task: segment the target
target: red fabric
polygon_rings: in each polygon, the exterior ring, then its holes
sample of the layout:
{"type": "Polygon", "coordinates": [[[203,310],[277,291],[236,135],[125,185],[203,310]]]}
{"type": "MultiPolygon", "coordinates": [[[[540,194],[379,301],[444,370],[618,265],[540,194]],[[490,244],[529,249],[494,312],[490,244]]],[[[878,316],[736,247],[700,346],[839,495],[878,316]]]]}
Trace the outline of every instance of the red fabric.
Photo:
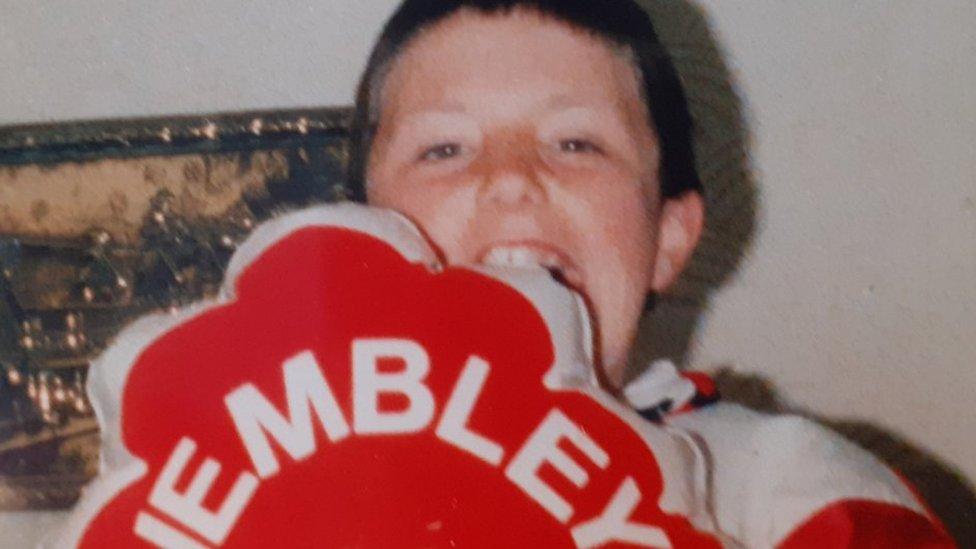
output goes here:
{"type": "Polygon", "coordinates": [[[674,412],[674,414],[682,414],[691,412],[704,406],[699,401],[699,399],[704,399],[708,402],[712,402],[718,397],[718,391],[714,381],[710,376],[704,373],[691,371],[693,372],[681,372],[681,377],[693,383],[696,390],[696,397],[674,412]]]}
{"type": "Polygon", "coordinates": [[[818,513],[797,529],[780,545],[780,549],[866,548],[905,549],[952,549],[958,547],[941,528],[925,517],[904,507],[880,502],[859,500],[845,500],[829,506],[818,513]]]}
{"type": "Polygon", "coordinates": [[[714,380],[706,374],[699,372],[683,372],[681,375],[690,381],[695,385],[697,393],[703,397],[707,398],[711,398],[717,395],[717,389],[714,380]]]}
{"type": "Polygon", "coordinates": [[[910,490],[916,501],[924,510],[928,518],[942,530],[945,531],[945,526],[933,511],[928,503],[915,485],[911,482],[898,470],[892,469],[892,471],[904,486],[910,490]]]}
{"type": "MultiPolygon", "coordinates": [[[[337,442],[329,441],[317,422],[315,452],[297,461],[279,452],[280,471],[262,481],[227,538],[226,546],[287,547],[328,544],[338,547],[573,547],[568,528],[601,512],[628,474],[640,490],[640,499],[628,520],[660,528],[675,547],[718,548],[716,540],[696,530],[682,514],[668,514],[658,506],[665,482],[657,461],[637,432],[586,394],[575,390],[551,391],[541,382],[553,361],[552,340],[541,317],[523,296],[502,283],[470,271],[449,269],[438,275],[407,261],[384,241],[341,229],[315,228],[296,232],[264,252],[237,281],[237,301],[212,308],[164,334],[140,354],[127,379],[123,397],[122,434],[127,448],[146,462],[148,473],[115,495],[88,526],[81,547],[146,546],[132,534],[137,512],[157,513],[147,505],[148,495],[178,440],[186,436],[200,444],[189,471],[196,471],[205,455],[223,465],[207,505],[215,509],[238,474],[252,467],[226,408],[225,395],[249,382],[282,410],[286,410],[281,363],[305,349],[312,351],[344,414],[352,418],[351,342],[364,337],[400,337],[423,343],[433,365],[425,381],[440,406],[446,402],[467,359],[475,354],[493,367],[470,418],[470,427],[504,447],[507,462],[549,412],[557,408],[613,457],[602,467],[575,453],[574,461],[586,468],[583,485],[575,485],[548,464],[540,471],[574,510],[566,525],[555,519],[505,476],[500,465],[494,466],[443,442],[431,427],[405,435],[352,434],[337,442]]],[[[191,482],[187,472],[180,486],[191,482]]]]}

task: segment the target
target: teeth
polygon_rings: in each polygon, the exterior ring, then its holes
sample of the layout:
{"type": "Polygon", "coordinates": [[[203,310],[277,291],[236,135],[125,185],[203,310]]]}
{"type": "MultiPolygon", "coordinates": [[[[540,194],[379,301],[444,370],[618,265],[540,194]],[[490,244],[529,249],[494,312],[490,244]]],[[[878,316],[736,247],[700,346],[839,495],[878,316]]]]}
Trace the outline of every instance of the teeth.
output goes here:
{"type": "Polygon", "coordinates": [[[491,249],[485,256],[483,260],[483,264],[522,268],[541,267],[550,270],[562,270],[564,266],[558,255],[554,253],[525,246],[500,246],[491,249]]]}

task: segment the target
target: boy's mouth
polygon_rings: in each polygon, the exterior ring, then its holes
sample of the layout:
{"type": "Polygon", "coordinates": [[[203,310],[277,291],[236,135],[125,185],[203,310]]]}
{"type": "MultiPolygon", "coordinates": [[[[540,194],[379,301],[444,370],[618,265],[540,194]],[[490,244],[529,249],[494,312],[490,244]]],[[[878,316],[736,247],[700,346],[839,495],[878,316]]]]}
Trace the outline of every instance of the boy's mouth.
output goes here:
{"type": "Polygon", "coordinates": [[[546,243],[531,241],[533,242],[502,243],[489,246],[479,255],[478,263],[488,265],[523,268],[543,267],[558,281],[575,289],[579,289],[581,282],[581,277],[578,269],[566,253],[546,243]]]}

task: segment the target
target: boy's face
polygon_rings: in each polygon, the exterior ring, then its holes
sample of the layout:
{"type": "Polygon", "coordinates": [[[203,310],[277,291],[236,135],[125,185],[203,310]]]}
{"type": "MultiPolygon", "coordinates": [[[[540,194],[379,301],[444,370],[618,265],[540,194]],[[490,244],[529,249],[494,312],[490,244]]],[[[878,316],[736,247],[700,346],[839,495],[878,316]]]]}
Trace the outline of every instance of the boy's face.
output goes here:
{"type": "Polygon", "coordinates": [[[681,199],[660,205],[658,176],[659,152],[632,64],[601,41],[561,23],[524,12],[493,16],[461,11],[421,34],[397,59],[384,83],[378,132],[372,148],[367,173],[369,203],[401,211],[422,228],[451,264],[495,263],[512,265],[539,264],[558,272],[565,281],[585,295],[595,317],[600,357],[611,382],[619,383],[648,290],[661,291],[672,282],[697,239],[694,212],[689,215],[681,199]],[[683,257],[672,249],[687,248],[683,257]]]}

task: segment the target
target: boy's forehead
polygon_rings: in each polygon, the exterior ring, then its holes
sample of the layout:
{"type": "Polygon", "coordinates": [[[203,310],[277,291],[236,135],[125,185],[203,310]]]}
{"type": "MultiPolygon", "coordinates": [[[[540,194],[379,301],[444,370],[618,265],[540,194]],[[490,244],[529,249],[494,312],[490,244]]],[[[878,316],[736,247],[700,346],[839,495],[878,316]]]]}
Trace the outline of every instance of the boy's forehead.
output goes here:
{"type": "Polygon", "coordinates": [[[486,14],[462,10],[426,29],[413,39],[393,62],[382,84],[381,102],[384,109],[463,111],[473,105],[499,105],[512,102],[535,103],[540,107],[563,107],[586,106],[623,111],[627,117],[647,115],[640,88],[639,72],[632,60],[606,41],[564,22],[523,10],[502,14],[486,14]]]}

